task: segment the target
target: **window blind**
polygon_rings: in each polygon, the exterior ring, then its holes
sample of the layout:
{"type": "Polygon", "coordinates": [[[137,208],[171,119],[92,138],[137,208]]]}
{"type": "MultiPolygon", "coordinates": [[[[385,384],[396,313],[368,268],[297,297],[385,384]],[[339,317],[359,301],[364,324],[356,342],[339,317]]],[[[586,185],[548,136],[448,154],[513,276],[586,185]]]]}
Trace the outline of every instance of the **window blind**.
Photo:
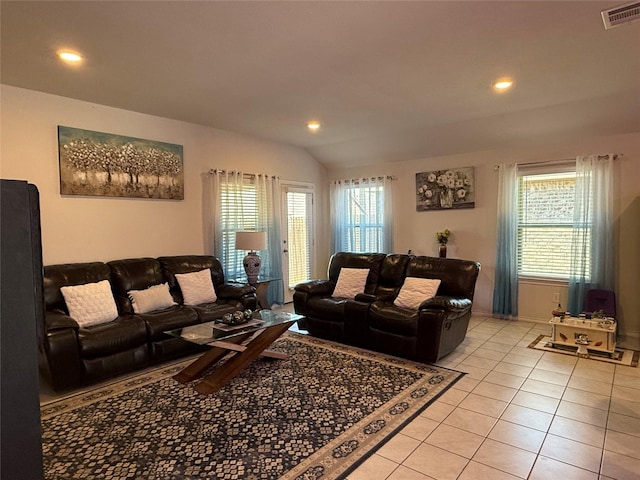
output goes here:
{"type": "Polygon", "coordinates": [[[295,191],[287,191],[288,239],[289,272],[288,285],[290,288],[311,278],[311,252],[313,244],[312,216],[312,196],[309,192],[295,191]]]}
{"type": "Polygon", "coordinates": [[[348,252],[375,252],[383,250],[384,221],[384,190],[382,186],[362,184],[346,188],[345,193],[347,199],[346,206],[346,216],[343,233],[343,244],[348,252]]]}
{"type": "Polygon", "coordinates": [[[519,176],[518,235],[518,274],[523,276],[569,279],[572,242],[574,234],[590,236],[590,224],[574,230],[574,205],[576,178],[575,171],[546,174],[523,174],[519,176]]]}
{"type": "Polygon", "coordinates": [[[222,225],[226,226],[222,232],[223,249],[225,253],[227,276],[231,279],[239,279],[245,276],[243,260],[247,252],[235,249],[235,231],[256,231],[258,223],[258,212],[256,188],[248,177],[241,185],[230,183],[220,183],[221,193],[220,202],[222,225]]]}

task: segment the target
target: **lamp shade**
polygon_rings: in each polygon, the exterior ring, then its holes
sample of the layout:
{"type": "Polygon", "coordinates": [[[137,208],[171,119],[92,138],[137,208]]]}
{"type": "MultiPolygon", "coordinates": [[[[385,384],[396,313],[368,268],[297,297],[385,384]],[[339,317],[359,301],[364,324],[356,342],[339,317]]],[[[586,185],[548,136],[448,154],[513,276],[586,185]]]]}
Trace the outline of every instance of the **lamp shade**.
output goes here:
{"type": "Polygon", "coordinates": [[[264,250],[266,247],[266,232],[237,231],[235,239],[235,248],[238,250],[246,250],[253,251],[264,250]]]}

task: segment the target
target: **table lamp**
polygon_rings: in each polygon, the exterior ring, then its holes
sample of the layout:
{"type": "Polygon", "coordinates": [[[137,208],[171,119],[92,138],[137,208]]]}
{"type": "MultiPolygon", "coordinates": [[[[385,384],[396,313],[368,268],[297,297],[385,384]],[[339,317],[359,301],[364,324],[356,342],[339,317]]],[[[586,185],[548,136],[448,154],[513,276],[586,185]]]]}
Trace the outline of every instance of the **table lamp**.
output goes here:
{"type": "Polygon", "coordinates": [[[256,251],[266,249],[266,232],[240,231],[236,232],[235,243],[236,250],[248,250],[249,252],[244,258],[243,263],[249,284],[256,284],[261,264],[261,260],[256,251]]]}

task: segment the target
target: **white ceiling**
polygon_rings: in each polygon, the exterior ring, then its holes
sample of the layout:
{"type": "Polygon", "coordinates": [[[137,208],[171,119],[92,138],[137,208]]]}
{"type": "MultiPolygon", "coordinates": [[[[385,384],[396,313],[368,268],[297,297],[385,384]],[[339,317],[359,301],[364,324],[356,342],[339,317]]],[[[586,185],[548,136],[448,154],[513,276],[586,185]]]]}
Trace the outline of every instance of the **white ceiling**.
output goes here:
{"type": "Polygon", "coordinates": [[[574,137],[640,131],[640,21],[605,31],[599,11],[625,2],[607,1],[525,1],[305,2],[123,1],[17,2],[1,1],[1,83],[227,130],[304,147],[316,158],[328,166],[351,166],[558,141],[574,137]],[[69,68],[55,59],[56,50],[63,47],[78,49],[87,59],[81,67],[69,68]],[[494,79],[504,75],[514,76],[517,84],[509,93],[498,95],[489,87],[494,79]],[[323,123],[320,132],[310,134],[304,125],[312,118],[323,123]]]}

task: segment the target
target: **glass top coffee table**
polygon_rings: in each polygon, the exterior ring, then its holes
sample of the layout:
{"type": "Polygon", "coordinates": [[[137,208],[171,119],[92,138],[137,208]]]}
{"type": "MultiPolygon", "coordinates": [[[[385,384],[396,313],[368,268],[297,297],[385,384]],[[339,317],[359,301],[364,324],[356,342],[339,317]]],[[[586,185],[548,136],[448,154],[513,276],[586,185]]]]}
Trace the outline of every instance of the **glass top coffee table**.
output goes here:
{"type": "Polygon", "coordinates": [[[211,394],[218,390],[225,384],[240,373],[248,365],[259,356],[283,359],[287,357],[284,353],[268,350],[269,346],[287,330],[293,323],[304,318],[303,316],[286,312],[267,310],[262,310],[254,313],[253,318],[244,324],[230,326],[215,322],[209,322],[164,332],[170,335],[196,344],[212,346],[209,350],[173,377],[178,382],[187,383],[199,378],[207,370],[231,351],[236,354],[207,375],[194,388],[201,394],[211,394]]]}

